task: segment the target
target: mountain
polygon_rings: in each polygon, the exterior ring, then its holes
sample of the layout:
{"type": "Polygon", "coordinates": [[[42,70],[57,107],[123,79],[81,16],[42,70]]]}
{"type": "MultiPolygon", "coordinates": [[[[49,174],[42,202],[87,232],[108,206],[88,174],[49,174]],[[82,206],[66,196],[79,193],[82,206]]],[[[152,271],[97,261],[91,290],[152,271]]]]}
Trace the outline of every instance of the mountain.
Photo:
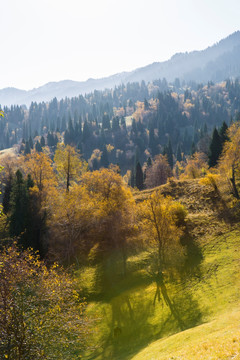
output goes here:
{"type": "Polygon", "coordinates": [[[146,82],[164,78],[169,82],[173,81],[177,78],[187,81],[195,81],[199,83],[205,83],[209,81],[219,82],[228,78],[232,78],[240,76],[240,31],[238,31],[210,47],[204,50],[175,54],[169,61],[158,62],[142,67],[130,72],[124,72],[100,79],[88,79],[87,81],[81,82],[66,80],[58,82],[51,82],[37,88],[27,91],[14,88],[5,88],[0,91],[0,104],[8,106],[12,104],[24,104],[28,105],[33,101],[39,102],[44,101],[48,101],[55,97],[59,99],[67,97],[72,97],[91,92],[95,90],[102,90],[106,88],[113,88],[121,83],[146,81],[146,82]]]}

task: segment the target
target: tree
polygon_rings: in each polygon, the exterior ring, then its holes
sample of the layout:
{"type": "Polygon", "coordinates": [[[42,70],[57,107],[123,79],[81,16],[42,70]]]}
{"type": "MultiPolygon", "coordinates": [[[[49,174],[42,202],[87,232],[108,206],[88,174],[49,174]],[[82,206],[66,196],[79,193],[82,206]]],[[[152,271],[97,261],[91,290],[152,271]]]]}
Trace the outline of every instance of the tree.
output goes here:
{"type": "Polygon", "coordinates": [[[33,152],[33,153],[28,155],[22,159],[22,168],[26,174],[30,174],[34,182],[41,194],[48,191],[52,187],[56,186],[56,177],[52,165],[52,160],[44,153],[33,152]]]}
{"type": "Polygon", "coordinates": [[[179,177],[182,179],[194,179],[199,178],[205,175],[206,175],[208,169],[207,156],[205,153],[200,153],[195,152],[194,155],[187,160],[187,164],[184,170],[184,173],[179,177]]]}
{"type": "Polygon", "coordinates": [[[28,141],[26,141],[24,152],[24,155],[30,154],[31,153],[31,149],[28,141]]]}
{"type": "Polygon", "coordinates": [[[42,230],[45,225],[45,216],[42,214],[40,198],[34,189],[34,182],[29,174],[26,179],[24,179],[22,173],[18,170],[12,186],[10,197],[10,204],[8,212],[9,214],[9,230],[10,236],[14,237],[17,236],[21,245],[25,248],[31,247],[35,250],[38,250],[42,258],[46,253],[46,246],[44,246],[42,239],[42,230]]]}
{"type": "MultiPolygon", "coordinates": [[[[73,185],[70,192],[60,193],[56,200],[52,216],[49,220],[49,224],[51,235],[51,247],[52,251],[61,261],[69,263],[75,259],[86,259],[88,255],[98,264],[105,264],[112,259],[112,254],[122,254],[122,272],[126,273],[126,248],[127,240],[131,235],[134,230],[134,200],[131,192],[124,182],[119,174],[115,170],[102,168],[100,171],[87,172],[81,176],[81,183],[73,185]]],[[[109,281],[106,280],[106,287],[109,281]]]]}
{"type": "Polygon", "coordinates": [[[218,130],[215,128],[213,132],[212,138],[209,149],[209,160],[208,162],[210,167],[212,167],[216,166],[220,156],[222,148],[222,144],[221,139],[219,135],[218,130]]]}
{"type": "Polygon", "coordinates": [[[66,146],[63,144],[58,144],[57,147],[54,158],[56,169],[59,177],[65,184],[66,189],[68,192],[70,187],[71,181],[79,181],[80,177],[87,169],[87,163],[81,159],[80,154],[72,147],[68,145],[66,146]]]}
{"type": "Polygon", "coordinates": [[[136,169],[136,187],[140,190],[142,190],[144,188],[143,177],[143,173],[142,168],[139,162],[137,162],[136,169]]]}
{"type": "Polygon", "coordinates": [[[6,156],[1,156],[1,164],[0,168],[1,176],[1,180],[3,188],[3,210],[5,214],[7,214],[9,210],[10,206],[10,195],[12,190],[13,180],[13,179],[18,167],[18,159],[16,156],[8,155],[4,155],[6,156]]]}
{"type": "Polygon", "coordinates": [[[41,147],[45,147],[45,139],[42,135],[41,138],[40,143],[41,147]]]}
{"type": "Polygon", "coordinates": [[[102,154],[101,157],[101,166],[107,168],[108,168],[109,164],[108,153],[106,145],[103,148],[102,154]]]}
{"type": "Polygon", "coordinates": [[[87,193],[89,199],[87,204],[92,204],[92,222],[93,220],[92,235],[96,246],[97,243],[97,251],[98,255],[101,259],[108,258],[112,252],[121,251],[123,262],[123,273],[126,273],[126,247],[127,239],[132,233],[134,229],[134,223],[133,219],[135,203],[130,189],[125,185],[120,175],[113,170],[109,169],[102,169],[99,171],[89,172],[84,174],[82,178],[82,183],[87,193]]]}
{"type": "Polygon", "coordinates": [[[15,360],[46,359],[72,359],[79,355],[85,344],[87,328],[87,322],[84,316],[85,304],[80,296],[75,283],[66,272],[56,266],[48,268],[40,261],[38,256],[30,250],[20,251],[15,242],[9,246],[3,249],[0,254],[0,310],[0,352],[3,359],[15,360]]]}
{"type": "Polygon", "coordinates": [[[161,185],[166,183],[168,178],[172,176],[172,172],[166,157],[160,154],[156,156],[151,166],[146,169],[146,178],[145,182],[147,187],[150,188],[161,185]]]}
{"type": "Polygon", "coordinates": [[[221,139],[221,147],[222,149],[225,142],[226,141],[228,141],[228,134],[227,136],[228,127],[225,121],[224,121],[219,131],[219,135],[221,139]]]}
{"type": "Polygon", "coordinates": [[[24,232],[26,227],[27,216],[28,204],[28,190],[22,174],[20,170],[17,170],[13,183],[10,200],[10,224],[9,228],[10,236],[18,236],[24,232]]]}
{"type": "Polygon", "coordinates": [[[238,180],[240,177],[240,122],[235,122],[228,128],[227,134],[229,141],[225,141],[223,148],[222,155],[219,162],[219,167],[223,177],[227,178],[231,185],[234,196],[238,199],[240,198],[239,194],[238,185],[238,180]]]}
{"type": "Polygon", "coordinates": [[[144,233],[147,234],[146,239],[147,242],[154,247],[157,247],[157,272],[160,273],[166,268],[167,262],[167,256],[179,240],[181,235],[181,230],[177,225],[178,220],[183,223],[186,215],[186,211],[180,203],[174,202],[170,196],[164,197],[159,190],[153,192],[148,199],[139,204],[139,224],[144,233]]]}
{"type": "Polygon", "coordinates": [[[178,144],[176,156],[176,160],[179,162],[183,161],[182,160],[182,153],[180,144],[178,144]]]}
{"type": "Polygon", "coordinates": [[[170,137],[168,143],[166,150],[167,159],[169,164],[172,170],[173,168],[173,154],[171,142],[170,137]]]}
{"type": "Polygon", "coordinates": [[[42,147],[38,140],[37,141],[35,145],[35,150],[38,152],[42,152],[42,147]]]}

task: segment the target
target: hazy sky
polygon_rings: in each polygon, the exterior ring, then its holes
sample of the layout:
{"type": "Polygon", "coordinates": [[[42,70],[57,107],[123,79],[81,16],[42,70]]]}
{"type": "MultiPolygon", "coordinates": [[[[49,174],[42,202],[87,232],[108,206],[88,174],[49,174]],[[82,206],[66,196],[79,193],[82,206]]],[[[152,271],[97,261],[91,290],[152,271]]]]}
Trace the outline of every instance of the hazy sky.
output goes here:
{"type": "Polygon", "coordinates": [[[80,81],[90,78],[99,78],[123,71],[129,71],[156,61],[168,60],[174,53],[204,49],[232,33],[240,29],[240,0],[83,0],[0,0],[0,49],[1,53],[0,80],[0,88],[11,86],[23,89],[30,89],[44,84],[48,82],[69,79],[80,81]]]}

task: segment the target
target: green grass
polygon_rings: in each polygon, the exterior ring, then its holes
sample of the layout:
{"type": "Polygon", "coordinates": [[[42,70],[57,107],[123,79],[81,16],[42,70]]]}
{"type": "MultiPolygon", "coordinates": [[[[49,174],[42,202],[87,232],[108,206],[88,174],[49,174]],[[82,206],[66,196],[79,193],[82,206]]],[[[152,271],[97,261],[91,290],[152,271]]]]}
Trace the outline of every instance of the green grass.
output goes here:
{"type": "MultiPolygon", "coordinates": [[[[90,342],[93,348],[84,355],[84,359],[108,360],[177,359],[237,359],[240,353],[239,347],[240,333],[240,278],[239,274],[240,266],[240,227],[237,223],[233,224],[223,216],[212,189],[202,188],[193,180],[183,185],[189,189],[185,192],[181,184],[165,186],[164,191],[173,192],[171,186],[175,191],[175,197],[182,201],[189,210],[187,230],[188,234],[184,240],[185,262],[179,264],[177,271],[173,269],[166,274],[160,300],[154,303],[157,286],[154,278],[149,270],[153,261],[151,253],[146,251],[134,254],[128,258],[128,274],[124,279],[119,275],[114,277],[112,287],[99,295],[94,286],[94,280],[98,274],[98,269],[94,266],[81,273],[81,282],[89,296],[88,316],[95,319],[95,330],[91,336],[90,342]]],[[[149,195],[150,190],[136,195],[142,198],[149,195]]],[[[113,276],[113,270],[110,265],[109,276],[113,276]]]]}
{"type": "Polygon", "coordinates": [[[240,309],[237,310],[229,311],[218,318],[205,324],[196,327],[157,341],[148,346],[131,359],[134,360],[161,360],[176,359],[188,360],[209,359],[213,360],[222,359],[240,359],[240,329],[239,325],[240,321],[240,309]]]}

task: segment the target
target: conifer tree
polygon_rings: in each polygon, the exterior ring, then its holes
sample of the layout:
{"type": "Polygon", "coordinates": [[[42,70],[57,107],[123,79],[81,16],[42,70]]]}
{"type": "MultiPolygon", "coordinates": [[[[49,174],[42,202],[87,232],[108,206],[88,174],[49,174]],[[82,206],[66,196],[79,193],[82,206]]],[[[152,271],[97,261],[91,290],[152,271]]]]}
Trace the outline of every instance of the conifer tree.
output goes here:
{"type": "Polygon", "coordinates": [[[180,162],[182,161],[182,155],[181,148],[180,144],[178,144],[176,156],[177,161],[180,162]]]}
{"type": "Polygon", "coordinates": [[[38,140],[37,141],[35,145],[35,148],[37,152],[42,152],[42,147],[38,140]]]}
{"type": "Polygon", "coordinates": [[[24,232],[26,224],[27,210],[27,188],[23,178],[23,176],[20,170],[17,170],[13,184],[10,199],[10,207],[11,211],[9,231],[11,236],[18,236],[24,232]]]}
{"type": "Polygon", "coordinates": [[[41,147],[45,147],[45,139],[42,135],[41,138],[40,142],[41,146],[41,147]]]}
{"type": "Polygon", "coordinates": [[[194,141],[192,141],[190,154],[191,156],[195,154],[194,153],[196,152],[196,146],[194,141]]]}
{"type": "Polygon", "coordinates": [[[221,152],[225,141],[227,141],[229,139],[227,135],[228,126],[227,125],[225,121],[224,121],[219,131],[219,135],[221,140],[221,152]]]}
{"type": "Polygon", "coordinates": [[[154,129],[152,125],[149,130],[149,141],[148,145],[151,151],[152,156],[156,155],[156,143],[154,129]]]}
{"type": "Polygon", "coordinates": [[[137,162],[136,169],[136,187],[140,190],[142,190],[144,186],[143,175],[142,167],[141,166],[139,162],[137,162]]]}
{"type": "Polygon", "coordinates": [[[26,141],[24,152],[24,155],[30,154],[31,153],[31,149],[28,141],[26,141]]]}
{"type": "Polygon", "coordinates": [[[84,123],[83,130],[82,138],[84,144],[85,143],[86,143],[88,139],[91,135],[91,134],[88,123],[87,122],[86,120],[84,123]]]}
{"type": "Polygon", "coordinates": [[[33,141],[31,136],[30,135],[29,141],[29,145],[32,150],[33,148],[33,141]]]}
{"type": "Polygon", "coordinates": [[[106,146],[106,144],[103,148],[101,159],[101,166],[107,168],[108,168],[109,164],[108,153],[106,146]]]}
{"type": "Polygon", "coordinates": [[[3,199],[2,203],[3,207],[3,211],[6,215],[9,212],[10,208],[10,197],[12,189],[13,184],[13,180],[11,175],[10,175],[5,182],[5,185],[3,195],[3,199]]]}
{"type": "Polygon", "coordinates": [[[167,157],[169,165],[170,165],[171,169],[173,169],[173,154],[171,142],[170,137],[168,142],[167,149],[167,157]]]}
{"type": "Polygon", "coordinates": [[[208,156],[209,160],[208,162],[210,167],[212,167],[216,166],[220,156],[222,149],[222,142],[217,129],[215,128],[213,132],[212,139],[209,148],[209,154],[208,156]]]}
{"type": "Polygon", "coordinates": [[[135,175],[134,168],[132,168],[131,173],[130,181],[130,185],[133,189],[135,186],[135,175]]]}

